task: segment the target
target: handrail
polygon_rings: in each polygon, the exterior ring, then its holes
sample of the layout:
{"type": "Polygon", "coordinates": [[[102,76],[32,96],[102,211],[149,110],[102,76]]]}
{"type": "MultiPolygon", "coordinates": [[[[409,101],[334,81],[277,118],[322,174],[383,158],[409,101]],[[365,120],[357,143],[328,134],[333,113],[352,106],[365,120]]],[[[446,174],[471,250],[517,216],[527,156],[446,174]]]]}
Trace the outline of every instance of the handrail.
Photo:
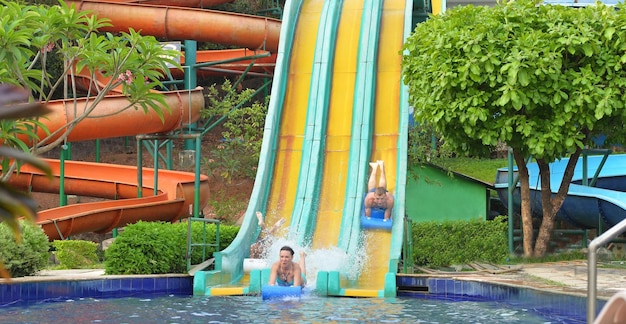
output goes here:
{"type": "Polygon", "coordinates": [[[215,219],[198,218],[194,217],[190,217],[186,220],[188,221],[187,238],[187,246],[186,261],[187,271],[189,271],[193,268],[191,263],[193,247],[202,247],[203,251],[202,254],[202,258],[203,262],[201,264],[207,261],[206,251],[207,247],[215,247],[216,252],[220,250],[220,221],[215,219]],[[199,221],[203,223],[203,236],[202,243],[192,243],[192,222],[196,222],[199,221]],[[215,243],[207,243],[207,237],[206,226],[208,222],[216,225],[215,234],[215,243]]]}
{"type": "Polygon", "coordinates": [[[413,273],[413,251],[412,228],[412,219],[409,218],[408,215],[405,215],[404,220],[405,224],[404,228],[403,251],[403,273],[413,273]],[[409,263],[411,265],[409,268],[409,263]]]}
{"type": "Polygon", "coordinates": [[[597,286],[597,257],[596,252],[599,247],[606,244],[619,235],[626,231],[626,219],[624,219],[601,235],[597,237],[589,244],[588,251],[588,281],[587,304],[587,323],[591,324],[595,321],[597,302],[596,298],[597,292],[596,290],[597,286]]]}

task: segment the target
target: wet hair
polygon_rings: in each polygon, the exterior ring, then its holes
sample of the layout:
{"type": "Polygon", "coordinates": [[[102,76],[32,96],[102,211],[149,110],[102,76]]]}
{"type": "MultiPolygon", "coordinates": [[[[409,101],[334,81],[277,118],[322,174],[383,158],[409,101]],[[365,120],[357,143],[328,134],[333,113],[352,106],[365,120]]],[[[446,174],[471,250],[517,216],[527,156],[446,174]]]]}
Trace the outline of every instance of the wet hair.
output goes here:
{"type": "Polygon", "coordinates": [[[377,187],[375,190],[375,194],[379,196],[384,195],[386,194],[387,190],[383,187],[377,187]]]}
{"type": "Polygon", "coordinates": [[[295,252],[294,251],[291,247],[287,246],[282,246],[284,247],[281,247],[280,251],[286,251],[291,252],[289,253],[293,256],[295,252]]]}

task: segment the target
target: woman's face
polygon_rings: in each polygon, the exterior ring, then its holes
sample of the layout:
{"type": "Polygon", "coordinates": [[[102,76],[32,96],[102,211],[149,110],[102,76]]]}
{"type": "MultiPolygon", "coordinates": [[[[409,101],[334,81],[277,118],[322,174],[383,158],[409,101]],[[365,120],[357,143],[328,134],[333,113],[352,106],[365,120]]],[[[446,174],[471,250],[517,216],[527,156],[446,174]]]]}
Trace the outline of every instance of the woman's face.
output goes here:
{"type": "Polygon", "coordinates": [[[285,263],[291,262],[293,257],[290,252],[285,250],[281,250],[280,253],[280,262],[283,264],[287,264],[285,263]]]}

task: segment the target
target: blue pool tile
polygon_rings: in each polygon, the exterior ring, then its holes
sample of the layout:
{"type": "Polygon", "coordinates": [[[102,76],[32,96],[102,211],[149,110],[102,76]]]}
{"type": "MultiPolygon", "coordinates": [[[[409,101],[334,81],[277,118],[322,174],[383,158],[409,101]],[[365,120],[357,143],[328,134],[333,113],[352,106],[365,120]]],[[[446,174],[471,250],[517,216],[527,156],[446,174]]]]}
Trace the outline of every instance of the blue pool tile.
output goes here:
{"type": "Polygon", "coordinates": [[[28,302],[29,301],[36,301],[38,297],[37,291],[38,285],[38,283],[24,283],[22,287],[20,299],[21,299],[28,302]]]}
{"type": "Polygon", "coordinates": [[[102,286],[104,281],[102,280],[90,280],[88,281],[76,282],[77,289],[75,291],[81,290],[83,297],[93,298],[97,298],[101,297],[102,286]]]}
{"type": "Polygon", "coordinates": [[[155,290],[155,278],[142,278],[142,292],[154,292],[155,290]]]}
{"type": "Polygon", "coordinates": [[[463,294],[463,287],[461,282],[455,280],[454,283],[454,289],[453,293],[456,295],[462,296],[463,294]]]}
{"type": "Polygon", "coordinates": [[[46,300],[60,298],[69,298],[73,295],[72,291],[74,287],[72,287],[68,282],[52,282],[48,283],[43,283],[39,285],[41,296],[38,300],[46,300]]]}
{"type": "Polygon", "coordinates": [[[173,293],[178,293],[182,290],[182,286],[183,282],[182,282],[181,278],[173,277],[172,278],[168,278],[167,282],[167,286],[168,292],[173,293]]]}
{"type": "Polygon", "coordinates": [[[154,281],[154,286],[153,290],[156,292],[161,293],[167,293],[168,291],[168,278],[155,278],[154,281]]]}
{"type": "Polygon", "coordinates": [[[1,285],[0,288],[0,303],[3,304],[7,302],[5,301],[10,301],[11,299],[11,289],[10,285],[1,285]]]}
{"type": "Polygon", "coordinates": [[[445,294],[448,295],[454,295],[455,293],[455,281],[450,279],[446,279],[448,280],[445,280],[445,294]]]}
{"type": "Polygon", "coordinates": [[[122,295],[129,294],[133,292],[135,290],[133,286],[134,281],[133,278],[129,278],[127,279],[121,279],[120,284],[120,290],[122,295]]]}
{"type": "Polygon", "coordinates": [[[143,284],[143,278],[129,278],[130,284],[133,290],[133,292],[142,291],[144,291],[143,284]]]}

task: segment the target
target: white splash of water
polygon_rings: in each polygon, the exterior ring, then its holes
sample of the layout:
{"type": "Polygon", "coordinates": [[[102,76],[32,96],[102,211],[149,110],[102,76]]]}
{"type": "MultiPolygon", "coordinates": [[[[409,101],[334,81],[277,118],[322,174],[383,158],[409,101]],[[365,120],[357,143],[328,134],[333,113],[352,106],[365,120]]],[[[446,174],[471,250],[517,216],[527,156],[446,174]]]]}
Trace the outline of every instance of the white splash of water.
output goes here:
{"type": "MultiPolygon", "coordinates": [[[[271,266],[275,262],[279,261],[280,249],[284,246],[289,246],[295,251],[293,261],[297,263],[300,261],[302,250],[305,254],[306,263],[305,267],[307,282],[307,287],[315,287],[316,278],[319,271],[337,271],[349,280],[356,280],[363,267],[368,261],[367,247],[361,244],[354,255],[349,255],[344,251],[337,247],[331,247],[320,249],[312,249],[307,246],[299,246],[295,241],[285,238],[268,237],[263,244],[263,249],[262,258],[267,260],[267,264],[271,266]]],[[[361,238],[360,242],[365,242],[361,238]]]]}

